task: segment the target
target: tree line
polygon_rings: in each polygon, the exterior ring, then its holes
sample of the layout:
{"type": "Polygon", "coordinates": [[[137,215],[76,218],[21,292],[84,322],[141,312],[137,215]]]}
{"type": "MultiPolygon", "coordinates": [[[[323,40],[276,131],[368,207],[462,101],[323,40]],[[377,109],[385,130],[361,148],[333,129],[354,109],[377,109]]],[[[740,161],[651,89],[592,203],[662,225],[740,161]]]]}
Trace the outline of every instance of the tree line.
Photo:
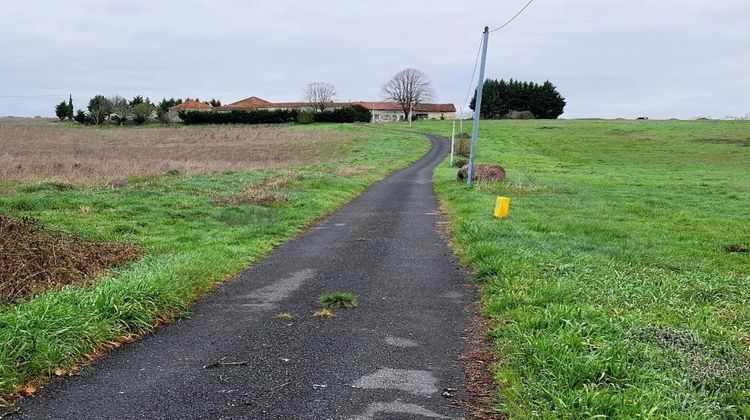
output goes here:
{"type": "MultiPolygon", "coordinates": [[[[171,122],[168,113],[170,107],[183,103],[182,99],[163,99],[158,103],[153,103],[148,97],[136,96],[132,99],[128,100],[118,95],[108,97],[97,95],[90,99],[86,108],[73,111],[72,97],[55,106],[55,113],[60,120],[72,120],[80,123],[97,125],[109,122],[121,125],[127,123],[144,124],[153,120],[165,123],[171,122]]],[[[296,119],[299,123],[320,122],[355,122],[365,121],[366,116],[371,119],[372,115],[367,109],[360,107],[346,107],[342,110],[327,110],[335,98],[337,92],[335,86],[327,82],[315,82],[307,85],[302,98],[313,112],[298,112],[292,116],[261,113],[236,113],[231,116],[220,116],[182,112],[178,114],[184,122],[191,124],[214,123],[238,123],[248,121],[283,120],[296,119]]],[[[416,69],[408,68],[395,74],[382,88],[382,94],[384,99],[398,103],[403,111],[404,119],[411,121],[413,112],[416,107],[433,99],[435,95],[428,75],[416,69]]],[[[215,99],[203,102],[214,107],[221,106],[221,102],[215,99]]],[[[201,102],[197,97],[195,101],[201,102]]]]}
{"type": "MultiPolygon", "coordinates": [[[[556,119],[563,113],[566,103],[565,99],[551,82],[545,81],[542,85],[532,82],[524,82],[511,79],[509,81],[488,79],[484,82],[480,117],[484,119],[528,119],[532,118],[545,119],[556,119]]],[[[470,108],[476,112],[476,89],[475,94],[470,104],[470,108]]]]}
{"type": "MultiPolygon", "coordinates": [[[[72,96],[67,101],[63,101],[55,106],[55,114],[61,121],[65,120],[76,121],[83,124],[91,124],[98,125],[107,122],[115,123],[120,125],[131,122],[139,125],[154,121],[165,123],[170,123],[168,114],[169,108],[189,100],[201,101],[197,98],[193,99],[189,98],[182,99],[164,98],[158,103],[152,102],[149,98],[138,95],[129,100],[118,95],[106,97],[102,95],[97,95],[89,100],[86,110],[80,109],[74,112],[72,96]]],[[[202,102],[215,107],[221,106],[221,101],[214,99],[202,102]]]]}

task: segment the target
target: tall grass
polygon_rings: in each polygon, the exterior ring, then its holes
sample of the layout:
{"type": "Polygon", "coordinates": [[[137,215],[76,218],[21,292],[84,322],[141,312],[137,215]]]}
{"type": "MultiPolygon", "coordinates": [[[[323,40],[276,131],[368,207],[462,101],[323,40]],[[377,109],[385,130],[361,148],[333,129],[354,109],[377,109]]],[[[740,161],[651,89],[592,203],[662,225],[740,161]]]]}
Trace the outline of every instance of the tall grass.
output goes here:
{"type": "Polygon", "coordinates": [[[293,165],[311,164],[335,159],[338,150],[352,139],[335,130],[272,126],[220,126],[186,127],[180,125],[148,127],[89,127],[65,123],[24,119],[0,119],[0,179],[7,181],[60,181],[79,184],[104,183],[111,180],[137,176],[151,176],[173,171],[189,175],[218,173],[237,170],[272,168],[293,165]]]}

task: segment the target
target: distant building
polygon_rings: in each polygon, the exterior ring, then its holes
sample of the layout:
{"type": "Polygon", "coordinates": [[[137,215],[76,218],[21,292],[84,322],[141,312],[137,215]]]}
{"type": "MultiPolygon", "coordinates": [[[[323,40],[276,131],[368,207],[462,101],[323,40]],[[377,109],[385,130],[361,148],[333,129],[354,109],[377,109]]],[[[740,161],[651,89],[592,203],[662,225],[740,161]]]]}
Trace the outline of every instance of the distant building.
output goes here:
{"type": "Polygon", "coordinates": [[[187,101],[172,107],[168,109],[168,116],[170,121],[180,121],[178,113],[181,111],[210,111],[214,110],[214,107],[208,104],[207,104],[193,100],[187,100],[187,101]]]}
{"type": "MultiPolygon", "coordinates": [[[[361,105],[370,110],[373,114],[373,118],[376,122],[385,121],[402,121],[405,119],[404,112],[400,104],[393,102],[356,102],[361,105]]],[[[423,104],[419,104],[414,108],[412,120],[443,119],[454,119],[456,116],[456,107],[452,104],[436,104],[427,103],[423,104]]]]}
{"type": "MultiPolygon", "coordinates": [[[[372,112],[374,121],[401,121],[405,120],[403,111],[401,107],[398,103],[392,102],[374,101],[370,102],[364,101],[355,101],[351,102],[332,102],[325,107],[329,110],[340,108],[346,106],[359,105],[364,107],[372,112]]],[[[264,109],[268,110],[289,109],[311,109],[310,104],[306,102],[287,102],[273,103],[254,96],[226,105],[217,108],[218,111],[225,111],[247,109],[264,109]]],[[[452,104],[418,104],[413,111],[413,120],[426,119],[453,119],[456,115],[456,107],[452,104]]]]}
{"type": "MultiPolygon", "coordinates": [[[[207,111],[228,112],[234,110],[269,110],[290,109],[307,110],[311,109],[310,104],[306,102],[281,102],[273,103],[257,97],[253,96],[236,102],[217,107],[191,100],[169,109],[170,120],[178,121],[178,111],[207,111]]],[[[347,106],[360,105],[371,111],[375,122],[388,122],[405,120],[404,112],[399,104],[395,102],[378,102],[355,101],[351,102],[332,102],[326,106],[327,111],[347,106]]],[[[435,104],[427,103],[417,105],[413,111],[413,120],[440,119],[454,119],[456,115],[456,107],[452,104],[435,104]]]]}

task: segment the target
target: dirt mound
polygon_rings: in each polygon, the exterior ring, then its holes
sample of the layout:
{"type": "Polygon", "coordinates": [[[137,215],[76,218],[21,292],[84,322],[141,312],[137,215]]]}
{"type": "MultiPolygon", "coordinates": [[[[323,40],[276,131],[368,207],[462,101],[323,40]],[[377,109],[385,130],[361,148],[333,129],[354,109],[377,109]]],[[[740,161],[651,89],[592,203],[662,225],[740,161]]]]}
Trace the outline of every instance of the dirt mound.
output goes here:
{"type": "MultiPolygon", "coordinates": [[[[505,181],[506,177],[505,171],[500,165],[482,164],[475,164],[474,166],[473,181],[496,181],[500,182],[505,181]]],[[[464,165],[458,172],[457,177],[458,181],[465,181],[468,177],[468,165],[464,165]]]]}
{"type": "Polygon", "coordinates": [[[30,218],[14,219],[0,213],[0,303],[9,303],[49,289],[71,284],[84,284],[94,279],[106,270],[139,258],[142,254],[141,250],[134,245],[92,241],[44,228],[37,220],[30,218]]]}

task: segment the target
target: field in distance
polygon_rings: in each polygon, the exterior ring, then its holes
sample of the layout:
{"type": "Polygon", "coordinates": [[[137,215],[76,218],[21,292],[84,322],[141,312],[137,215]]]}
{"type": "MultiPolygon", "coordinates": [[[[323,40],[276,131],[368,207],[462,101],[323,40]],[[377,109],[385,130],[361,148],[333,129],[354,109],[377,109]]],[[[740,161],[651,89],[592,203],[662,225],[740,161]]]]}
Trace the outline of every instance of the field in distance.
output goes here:
{"type": "Polygon", "coordinates": [[[335,161],[353,138],[335,130],[327,129],[300,129],[296,127],[268,126],[209,126],[189,127],[178,125],[119,128],[115,126],[95,127],[39,119],[0,118],[0,181],[32,181],[37,180],[70,182],[78,184],[106,182],[136,176],[159,175],[171,170],[190,175],[242,170],[296,166],[307,164],[335,161]]]}

